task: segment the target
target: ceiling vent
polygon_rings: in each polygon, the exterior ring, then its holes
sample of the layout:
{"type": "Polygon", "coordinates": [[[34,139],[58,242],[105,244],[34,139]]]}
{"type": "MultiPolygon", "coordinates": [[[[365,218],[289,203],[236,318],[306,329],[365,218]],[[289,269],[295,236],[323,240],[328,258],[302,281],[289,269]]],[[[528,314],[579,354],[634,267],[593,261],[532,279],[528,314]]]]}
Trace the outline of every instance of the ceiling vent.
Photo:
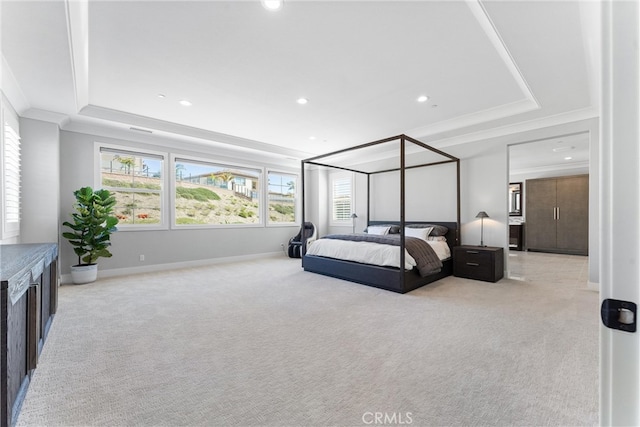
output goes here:
{"type": "Polygon", "coordinates": [[[150,130],[134,127],[130,127],[130,130],[137,131],[137,132],[150,133],[148,134],[154,133],[150,130]]]}
{"type": "Polygon", "coordinates": [[[573,150],[576,147],[572,146],[563,146],[561,147],[553,148],[552,152],[561,152],[573,150]]]}

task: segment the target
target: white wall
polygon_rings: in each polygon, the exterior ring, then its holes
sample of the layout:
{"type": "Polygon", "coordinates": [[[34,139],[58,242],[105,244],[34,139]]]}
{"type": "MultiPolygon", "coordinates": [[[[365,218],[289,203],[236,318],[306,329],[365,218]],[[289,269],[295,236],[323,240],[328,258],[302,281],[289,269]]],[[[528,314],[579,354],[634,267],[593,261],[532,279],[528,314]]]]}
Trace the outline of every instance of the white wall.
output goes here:
{"type": "MultiPolygon", "coordinates": [[[[300,226],[273,226],[268,227],[201,229],[154,231],[120,231],[111,236],[113,258],[101,258],[99,262],[101,271],[108,270],[142,268],[154,265],[231,257],[282,251],[281,244],[287,244],[289,239],[298,232],[300,226]],[[144,262],[138,261],[141,254],[146,256],[144,262]]],[[[63,221],[68,219],[74,202],[73,191],[84,186],[94,186],[94,141],[159,151],[167,151],[167,147],[160,147],[138,142],[120,140],[75,132],[61,131],[60,136],[60,215],[63,221]]],[[[77,260],[69,243],[64,239],[60,245],[61,273],[68,273],[70,265],[75,264],[77,260]]],[[[171,152],[188,155],[206,156],[207,148],[196,151],[198,146],[175,142],[181,148],[171,152]]],[[[260,165],[256,166],[270,166],[282,171],[296,173],[279,165],[260,165]]],[[[212,157],[220,161],[231,161],[226,157],[212,157]]],[[[235,159],[245,164],[246,160],[235,159]]]]}
{"type": "MultiPolygon", "coordinates": [[[[456,163],[450,163],[421,168],[409,169],[405,171],[405,221],[448,221],[453,222],[457,221],[456,202],[456,163]]],[[[398,221],[400,217],[400,173],[396,171],[371,175],[371,219],[398,221]]]]}
{"type": "Polygon", "coordinates": [[[58,243],[60,220],[60,194],[59,129],[57,124],[22,118],[20,122],[22,166],[21,182],[22,202],[22,218],[20,243],[58,243]]]}
{"type": "Polygon", "coordinates": [[[508,248],[507,229],[508,218],[506,207],[508,203],[507,160],[506,145],[499,141],[492,140],[450,147],[444,150],[461,159],[461,244],[479,245],[481,241],[481,221],[475,217],[481,211],[485,211],[490,217],[484,219],[484,245],[508,248]]]}
{"type": "Polygon", "coordinates": [[[305,172],[305,221],[313,223],[316,227],[318,235],[322,236],[329,233],[329,206],[328,208],[329,194],[328,189],[329,185],[327,169],[311,168],[305,172]]]}

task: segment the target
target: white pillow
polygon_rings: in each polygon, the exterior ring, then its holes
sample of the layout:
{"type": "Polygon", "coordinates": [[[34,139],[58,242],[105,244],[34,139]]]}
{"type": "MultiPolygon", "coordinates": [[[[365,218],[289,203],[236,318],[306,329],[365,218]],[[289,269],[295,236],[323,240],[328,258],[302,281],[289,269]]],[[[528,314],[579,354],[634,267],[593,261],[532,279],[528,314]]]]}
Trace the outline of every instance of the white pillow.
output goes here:
{"type": "Polygon", "coordinates": [[[419,238],[426,241],[429,234],[433,229],[433,227],[423,228],[413,228],[405,227],[405,236],[419,238]]]}
{"type": "Polygon", "coordinates": [[[390,227],[375,226],[370,226],[366,229],[368,234],[377,235],[387,235],[390,229],[390,227]]]}
{"type": "Polygon", "coordinates": [[[429,241],[446,241],[446,238],[443,236],[428,236],[427,239],[429,241]]]}

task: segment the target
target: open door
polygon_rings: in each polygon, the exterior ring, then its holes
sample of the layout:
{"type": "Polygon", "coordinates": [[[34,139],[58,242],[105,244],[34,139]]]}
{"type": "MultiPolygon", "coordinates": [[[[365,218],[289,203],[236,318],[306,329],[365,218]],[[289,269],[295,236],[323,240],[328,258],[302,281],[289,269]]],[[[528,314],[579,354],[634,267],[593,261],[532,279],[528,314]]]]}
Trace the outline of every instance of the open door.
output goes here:
{"type": "Polygon", "coordinates": [[[600,421],[602,425],[631,426],[640,426],[640,332],[632,330],[637,321],[637,312],[633,315],[631,303],[639,304],[640,299],[640,175],[638,166],[640,157],[640,7],[637,1],[603,0],[602,5],[602,65],[601,158],[600,214],[601,222],[601,301],[615,300],[628,304],[624,306],[612,304],[603,307],[612,327],[601,325],[601,388],[600,421]]]}

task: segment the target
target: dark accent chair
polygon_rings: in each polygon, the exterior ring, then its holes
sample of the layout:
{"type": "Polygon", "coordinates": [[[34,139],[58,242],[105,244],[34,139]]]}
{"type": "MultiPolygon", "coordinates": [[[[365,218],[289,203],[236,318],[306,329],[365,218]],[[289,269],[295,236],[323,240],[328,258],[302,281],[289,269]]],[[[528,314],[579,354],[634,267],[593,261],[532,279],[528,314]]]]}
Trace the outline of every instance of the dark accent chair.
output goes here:
{"type": "Polygon", "coordinates": [[[314,224],[310,222],[305,222],[303,227],[302,227],[297,235],[293,237],[289,240],[288,249],[288,256],[291,258],[301,258],[303,254],[302,252],[303,242],[305,246],[316,239],[317,233],[316,228],[314,224]]]}

